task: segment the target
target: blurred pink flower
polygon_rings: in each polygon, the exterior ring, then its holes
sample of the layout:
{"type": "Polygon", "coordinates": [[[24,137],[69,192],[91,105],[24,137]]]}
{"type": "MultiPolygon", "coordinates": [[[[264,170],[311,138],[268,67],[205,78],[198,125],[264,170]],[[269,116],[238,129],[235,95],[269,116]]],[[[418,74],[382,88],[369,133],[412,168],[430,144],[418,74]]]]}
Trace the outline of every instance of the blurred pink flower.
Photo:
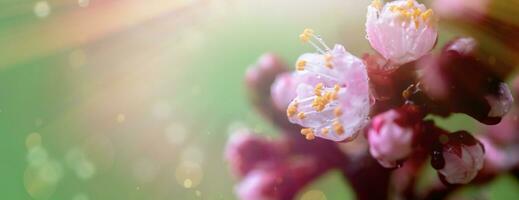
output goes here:
{"type": "Polygon", "coordinates": [[[486,14],[489,7],[490,0],[434,0],[432,5],[435,11],[437,11],[440,16],[446,18],[477,18],[481,17],[486,14]]]}
{"type": "MultiPolygon", "coordinates": [[[[337,45],[332,49],[328,49],[326,45],[322,43],[326,50],[318,49],[321,53],[308,53],[301,56],[298,60],[296,65],[297,69],[295,76],[304,76],[310,78],[298,79],[302,81],[297,84],[296,98],[288,105],[287,114],[290,122],[298,124],[306,128],[300,132],[308,139],[313,139],[315,136],[334,141],[342,141],[354,139],[361,128],[363,128],[368,121],[368,116],[370,108],[370,96],[368,78],[366,68],[362,60],[354,56],[346,51],[343,46],[337,45]]],[[[313,36],[321,42],[318,37],[314,36],[311,30],[306,29],[305,33],[313,36]]]]}
{"type": "Polygon", "coordinates": [[[321,173],[317,163],[312,159],[299,158],[301,159],[288,161],[273,168],[257,168],[252,171],[236,186],[235,190],[239,198],[245,200],[278,200],[293,199],[299,190],[321,173]]]}
{"type": "Polygon", "coordinates": [[[437,37],[437,21],[431,9],[427,9],[423,4],[420,4],[414,0],[399,0],[384,4],[379,0],[374,0],[370,6],[368,6],[366,25],[367,38],[374,49],[393,64],[388,67],[394,68],[400,65],[416,60],[429,53],[436,43],[437,37]]]}
{"type": "Polygon", "coordinates": [[[256,134],[240,132],[239,133],[235,133],[230,137],[225,150],[225,158],[229,163],[231,170],[236,176],[241,177],[245,175],[255,168],[262,166],[262,167],[276,165],[287,156],[287,151],[281,141],[271,141],[256,134]]]}

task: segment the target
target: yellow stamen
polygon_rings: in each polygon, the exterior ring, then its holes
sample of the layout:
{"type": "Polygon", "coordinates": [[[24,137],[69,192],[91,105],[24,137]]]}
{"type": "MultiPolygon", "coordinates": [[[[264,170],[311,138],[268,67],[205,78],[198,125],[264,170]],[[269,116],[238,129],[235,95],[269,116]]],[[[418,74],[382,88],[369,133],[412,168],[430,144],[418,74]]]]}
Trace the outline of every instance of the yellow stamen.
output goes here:
{"type": "Polygon", "coordinates": [[[306,116],[304,112],[299,112],[301,113],[298,113],[297,117],[302,120],[306,118],[306,116]]]}
{"type": "Polygon", "coordinates": [[[300,34],[299,37],[301,40],[302,41],[304,42],[308,42],[313,34],[314,34],[314,31],[311,29],[307,28],[305,29],[304,29],[303,33],[300,34]]]}
{"type": "Polygon", "coordinates": [[[324,98],[328,101],[336,100],[332,97],[334,97],[332,92],[328,92],[324,94],[324,98]]]}
{"type": "Polygon", "coordinates": [[[334,115],[337,117],[341,116],[343,113],[341,108],[339,107],[338,107],[334,109],[334,115]]]}
{"type": "Polygon", "coordinates": [[[336,84],[334,86],[334,90],[335,92],[339,92],[340,88],[340,85],[336,84]]]}
{"type": "Polygon", "coordinates": [[[337,120],[334,122],[333,122],[332,126],[335,132],[339,135],[345,134],[344,133],[344,129],[340,122],[337,120]]]}
{"type": "Polygon", "coordinates": [[[307,135],[308,133],[312,133],[312,129],[310,128],[304,128],[302,129],[301,129],[300,133],[303,135],[307,135]]]}
{"type": "Polygon", "coordinates": [[[314,140],[315,139],[315,135],[313,133],[311,134],[307,134],[305,137],[306,140],[314,140]]]}
{"type": "Polygon", "coordinates": [[[432,9],[429,9],[427,10],[421,14],[422,19],[425,21],[429,19],[430,19],[430,18],[433,14],[433,13],[432,9]]]}
{"type": "Polygon", "coordinates": [[[298,103],[297,102],[293,102],[295,103],[290,104],[287,109],[287,116],[290,117],[294,116],[297,112],[298,103]]]}
{"type": "Polygon", "coordinates": [[[322,90],[324,86],[323,83],[319,83],[315,86],[314,90],[314,94],[317,96],[321,96],[322,94],[322,90]]]}
{"type": "Polygon", "coordinates": [[[307,140],[313,140],[315,137],[313,130],[310,128],[304,128],[302,129],[301,130],[301,134],[304,135],[307,140]]]}
{"type": "Polygon", "coordinates": [[[332,60],[333,58],[331,54],[325,54],[324,57],[325,62],[325,66],[331,69],[333,67],[332,64],[332,60]]]}
{"type": "Polygon", "coordinates": [[[371,4],[371,6],[372,6],[378,10],[380,10],[382,8],[382,4],[380,0],[373,0],[371,4]]]}
{"type": "Polygon", "coordinates": [[[321,96],[317,96],[312,103],[312,106],[316,111],[321,112],[329,102],[326,98],[321,96]]]}
{"type": "Polygon", "coordinates": [[[322,135],[326,136],[327,134],[328,136],[329,130],[328,128],[327,128],[323,128],[321,131],[322,135]]]}
{"type": "Polygon", "coordinates": [[[303,71],[305,68],[305,66],[307,62],[305,60],[301,60],[297,62],[296,65],[296,70],[301,71],[303,71]]]}
{"type": "Polygon", "coordinates": [[[414,7],[414,0],[407,0],[406,5],[409,9],[410,8],[414,7]]]}

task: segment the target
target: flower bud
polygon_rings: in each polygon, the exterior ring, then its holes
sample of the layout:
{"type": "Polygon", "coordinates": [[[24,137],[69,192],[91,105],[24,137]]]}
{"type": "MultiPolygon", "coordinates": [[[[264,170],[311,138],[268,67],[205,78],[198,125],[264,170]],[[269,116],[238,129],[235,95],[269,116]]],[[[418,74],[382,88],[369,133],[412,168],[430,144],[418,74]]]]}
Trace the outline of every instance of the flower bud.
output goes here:
{"type": "Polygon", "coordinates": [[[497,124],[505,114],[509,111],[513,101],[510,91],[507,85],[494,74],[490,66],[478,59],[475,52],[477,44],[472,38],[458,38],[447,44],[444,48],[440,56],[430,56],[421,60],[419,64],[421,68],[421,80],[423,84],[424,91],[435,106],[431,112],[442,115],[447,115],[451,112],[456,112],[468,114],[479,121],[486,124],[497,124]]]}
{"type": "Polygon", "coordinates": [[[373,118],[371,126],[368,131],[368,139],[370,147],[370,154],[383,166],[387,168],[397,167],[397,165],[411,154],[413,149],[413,144],[421,130],[421,127],[420,127],[422,116],[415,106],[407,105],[401,108],[387,111],[378,115],[373,118]]]}
{"type": "Polygon", "coordinates": [[[313,159],[307,159],[303,158],[295,161],[289,161],[283,164],[273,168],[259,168],[250,172],[235,189],[239,198],[245,200],[276,200],[293,199],[299,190],[312,180],[319,176],[322,172],[318,165],[313,159]]]}
{"type": "Polygon", "coordinates": [[[257,63],[251,66],[246,72],[245,81],[250,91],[253,98],[257,98],[257,102],[270,101],[269,94],[270,96],[270,86],[274,81],[277,75],[285,71],[286,71],[286,65],[282,62],[280,58],[275,55],[271,53],[268,53],[263,55],[258,59],[257,63]]]}
{"type": "Polygon", "coordinates": [[[431,9],[427,9],[423,4],[420,4],[414,0],[399,0],[390,2],[384,5],[380,0],[374,0],[372,4],[368,7],[366,26],[367,38],[374,49],[393,64],[400,65],[413,61],[429,53],[436,43],[438,33],[437,30],[437,21],[431,9]]]}
{"type": "Polygon", "coordinates": [[[235,133],[230,138],[226,147],[225,154],[225,158],[229,163],[232,172],[239,177],[245,176],[248,173],[259,166],[264,166],[277,165],[280,161],[286,157],[287,150],[280,144],[257,135],[251,134],[235,133]]]}
{"type": "Polygon", "coordinates": [[[433,167],[437,170],[441,180],[449,184],[464,184],[468,183],[474,179],[478,173],[483,168],[484,158],[484,148],[482,144],[470,134],[464,131],[461,131],[446,135],[444,134],[439,137],[439,148],[433,151],[432,163],[433,167]]]}

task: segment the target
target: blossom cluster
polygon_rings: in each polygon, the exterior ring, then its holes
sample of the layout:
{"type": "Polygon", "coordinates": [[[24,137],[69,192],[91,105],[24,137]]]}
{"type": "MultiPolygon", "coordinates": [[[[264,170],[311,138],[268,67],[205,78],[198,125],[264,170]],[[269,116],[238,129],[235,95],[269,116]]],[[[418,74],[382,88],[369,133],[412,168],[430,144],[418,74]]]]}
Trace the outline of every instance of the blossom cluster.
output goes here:
{"type": "MultiPolygon", "coordinates": [[[[247,72],[246,82],[251,92],[252,101],[259,111],[280,128],[284,134],[279,140],[265,139],[244,130],[232,137],[225,152],[233,173],[242,180],[235,190],[241,199],[292,199],[306,185],[319,176],[331,169],[339,169],[350,182],[359,199],[389,199],[389,187],[393,185],[396,197],[409,199],[424,198],[441,198],[463,184],[484,182],[503,172],[519,169],[519,134],[518,111],[514,110],[512,91],[504,80],[511,70],[496,70],[496,64],[507,63],[492,55],[493,62],[481,58],[487,55],[476,38],[466,36],[453,38],[435,53],[431,52],[437,46],[439,17],[433,10],[414,0],[397,0],[385,3],[379,0],[374,0],[367,8],[366,37],[375,52],[358,56],[353,55],[343,45],[337,44],[330,47],[313,29],[306,29],[298,36],[302,41],[313,46],[317,52],[303,54],[296,60],[294,72],[288,71],[281,59],[272,54],[266,54],[247,72]],[[487,126],[476,136],[464,130],[450,132],[435,124],[434,117],[447,117],[455,113],[466,115],[487,126]],[[418,194],[415,187],[416,177],[429,159],[431,167],[437,171],[439,184],[429,185],[430,191],[418,194]]],[[[441,17],[454,11],[440,9],[441,17]]],[[[517,81],[514,92],[519,94],[519,81],[517,81]]],[[[460,0],[454,0],[460,4],[467,3],[460,0]]]]}

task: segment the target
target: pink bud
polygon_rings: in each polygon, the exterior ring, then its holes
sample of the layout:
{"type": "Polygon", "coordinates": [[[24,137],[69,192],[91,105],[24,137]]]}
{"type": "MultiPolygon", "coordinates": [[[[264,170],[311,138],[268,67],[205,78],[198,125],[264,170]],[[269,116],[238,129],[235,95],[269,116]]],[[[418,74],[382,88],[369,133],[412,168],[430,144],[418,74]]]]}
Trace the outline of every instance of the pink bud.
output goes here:
{"type": "Polygon", "coordinates": [[[440,56],[430,56],[420,60],[419,66],[421,67],[420,78],[423,84],[423,88],[425,93],[431,100],[435,107],[431,112],[442,115],[447,115],[452,112],[465,113],[485,124],[497,124],[506,113],[510,110],[513,100],[509,88],[492,70],[491,66],[479,59],[475,40],[468,38],[458,38],[446,44],[440,56]]]}
{"type": "Polygon", "coordinates": [[[484,148],[482,144],[471,135],[464,131],[461,131],[446,135],[442,135],[439,139],[442,147],[440,154],[433,153],[433,160],[442,160],[441,164],[432,164],[437,169],[441,179],[450,184],[464,184],[468,183],[474,179],[478,173],[483,168],[484,158],[484,148]],[[436,158],[440,156],[440,159],[436,158]]]}
{"type": "Polygon", "coordinates": [[[237,134],[232,135],[228,142],[225,152],[225,157],[229,164],[232,172],[236,175],[240,177],[244,176],[258,166],[267,166],[279,164],[280,160],[285,158],[287,151],[281,144],[253,134],[235,133],[237,134]]]}
{"type": "Polygon", "coordinates": [[[254,103],[262,109],[265,106],[266,102],[270,102],[270,89],[271,85],[274,81],[277,75],[282,73],[286,71],[286,66],[281,60],[281,59],[274,54],[268,53],[261,56],[256,63],[249,68],[246,73],[245,78],[245,82],[248,88],[247,92],[249,92],[254,103]]]}
{"type": "Polygon", "coordinates": [[[419,133],[421,118],[418,112],[414,108],[414,106],[406,106],[397,110],[391,110],[384,113],[380,114],[373,118],[371,126],[368,132],[368,139],[370,147],[370,152],[373,157],[378,160],[381,165],[387,168],[392,168],[397,166],[399,161],[401,161],[408,157],[412,152],[413,148],[413,143],[419,133]]]}
{"type": "Polygon", "coordinates": [[[245,200],[276,200],[293,199],[299,190],[322,173],[321,168],[317,167],[318,164],[312,159],[303,158],[295,161],[289,161],[283,164],[273,168],[259,168],[250,172],[235,189],[239,198],[245,200]]]}

